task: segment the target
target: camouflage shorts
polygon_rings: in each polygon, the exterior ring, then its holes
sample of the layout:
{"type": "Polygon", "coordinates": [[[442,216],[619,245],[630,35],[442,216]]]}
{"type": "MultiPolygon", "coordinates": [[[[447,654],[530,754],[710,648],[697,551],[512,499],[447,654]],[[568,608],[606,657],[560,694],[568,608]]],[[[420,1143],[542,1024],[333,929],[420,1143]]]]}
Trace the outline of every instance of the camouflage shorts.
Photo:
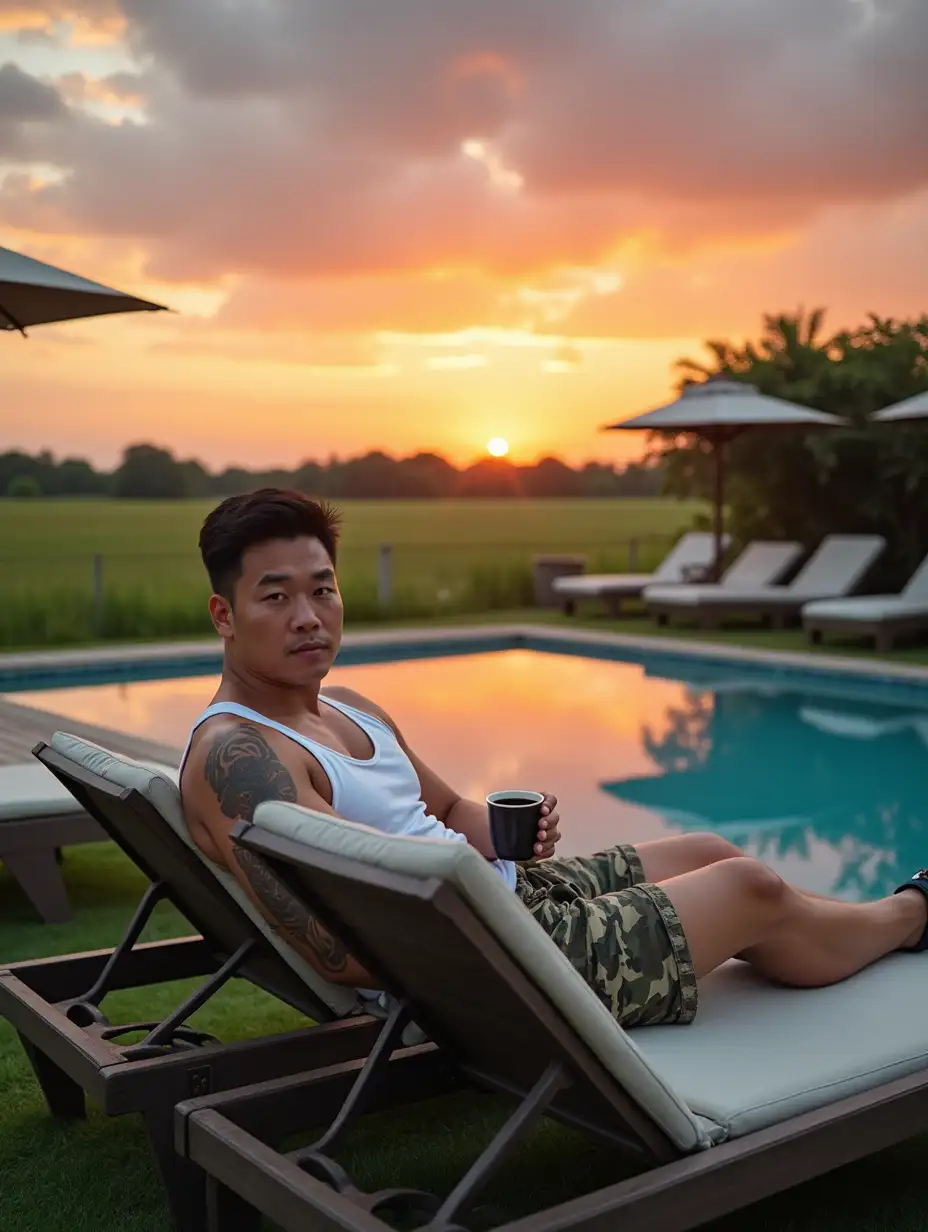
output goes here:
{"type": "Polygon", "coordinates": [[[673,905],[659,885],[646,883],[639,857],[633,846],[619,845],[589,857],[558,858],[517,867],[516,894],[623,1027],[692,1021],[697,1008],[697,984],[688,945],[673,905]]]}

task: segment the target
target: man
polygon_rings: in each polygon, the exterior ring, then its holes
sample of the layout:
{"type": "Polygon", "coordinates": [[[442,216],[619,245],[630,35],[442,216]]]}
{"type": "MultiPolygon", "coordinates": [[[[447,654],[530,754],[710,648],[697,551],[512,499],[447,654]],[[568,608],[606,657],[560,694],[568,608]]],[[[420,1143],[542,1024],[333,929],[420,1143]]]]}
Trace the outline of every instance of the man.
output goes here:
{"type": "Polygon", "coordinates": [[[533,862],[518,866],[496,859],[485,804],[463,799],[407,744],[395,722],[373,701],[346,688],[322,688],[343,636],[343,607],[336,580],[337,518],[330,509],[294,492],[268,489],[226,500],[206,518],[199,544],[213,590],[208,609],[225,646],[222,679],[212,703],[195,724],[182,767],[181,790],[192,837],[207,857],[229,869],[276,929],[329,981],[367,989],[378,987],[374,978],[248,853],[234,844],[228,834],[238,818],[250,819],[261,800],[282,799],[389,832],[466,841],[486,858],[623,1026],[693,1020],[700,979],[729,958],[740,957],[774,980],[798,987],[836,983],[894,950],[928,947],[928,873],[922,872],[888,898],[855,905],[803,892],[784,883],[774,871],[714,834],[695,834],[612,848],[589,858],[559,859],[553,856],[560,835],[556,797],[546,794],[533,862]]]}

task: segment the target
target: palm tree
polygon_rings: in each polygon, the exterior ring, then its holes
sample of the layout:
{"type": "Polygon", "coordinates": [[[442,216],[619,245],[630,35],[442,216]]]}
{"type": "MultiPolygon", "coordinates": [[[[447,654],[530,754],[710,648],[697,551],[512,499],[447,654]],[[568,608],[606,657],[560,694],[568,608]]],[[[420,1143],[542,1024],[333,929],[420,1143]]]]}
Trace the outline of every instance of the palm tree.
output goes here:
{"type": "Polygon", "coordinates": [[[763,330],[758,344],[749,342],[740,348],[727,341],[709,340],[705,344],[712,357],[706,364],[689,358],[678,359],[676,366],[682,373],[680,385],[704,380],[713,375],[725,374],[734,378],[747,377],[764,393],[782,394],[782,387],[788,382],[792,390],[799,381],[803,388],[792,394],[793,400],[810,404],[815,392],[813,383],[832,360],[835,339],[820,340],[826,309],[818,308],[808,313],[801,307],[795,314],[764,315],[763,330]]]}

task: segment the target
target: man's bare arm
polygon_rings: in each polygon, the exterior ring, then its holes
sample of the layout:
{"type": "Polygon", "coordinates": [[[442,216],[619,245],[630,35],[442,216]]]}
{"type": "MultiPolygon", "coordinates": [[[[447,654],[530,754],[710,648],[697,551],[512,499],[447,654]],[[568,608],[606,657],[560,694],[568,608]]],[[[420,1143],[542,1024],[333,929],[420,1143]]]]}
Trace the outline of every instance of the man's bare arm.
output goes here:
{"type": "Polygon", "coordinates": [[[302,804],[320,811],[333,812],[312,787],[304,768],[293,759],[293,754],[276,749],[257,726],[244,721],[219,730],[208,743],[201,778],[194,772],[191,782],[192,804],[227,866],[274,929],[322,975],[332,983],[375,988],[378,982],[349,956],[344,946],[323,927],[276,877],[263,859],[234,843],[229,836],[233,823],[241,819],[252,821],[256,807],[263,801],[278,800],[302,804]]]}

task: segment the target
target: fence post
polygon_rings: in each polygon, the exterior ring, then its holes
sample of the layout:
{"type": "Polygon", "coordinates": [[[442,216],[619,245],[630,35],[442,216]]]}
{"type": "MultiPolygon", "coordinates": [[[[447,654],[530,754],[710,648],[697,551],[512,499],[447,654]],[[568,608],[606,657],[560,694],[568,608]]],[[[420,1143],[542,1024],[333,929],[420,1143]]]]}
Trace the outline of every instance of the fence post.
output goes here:
{"type": "Polygon", "coordinates": [[[393,585],[393,561],[392,557],[393,545],[389,543],[381,543],[378,550],[378,564],[377,585],[378,603],[383,608],[389,607],[392,599],[393,585]]]}
{"type": "Polygon", "coordinates": [[[639,553],[639,541],[637,537],[632,537],[629,541],[629,572],[633,573],[637,572],[639,553]]]}
{"type": "Polygon", "coordinates": [[[92,558],[93,596],[93,632],[95,636],[102,636],[104,608],[103,601],[103,558],[101,554],[95,553],[92,558]]]}

